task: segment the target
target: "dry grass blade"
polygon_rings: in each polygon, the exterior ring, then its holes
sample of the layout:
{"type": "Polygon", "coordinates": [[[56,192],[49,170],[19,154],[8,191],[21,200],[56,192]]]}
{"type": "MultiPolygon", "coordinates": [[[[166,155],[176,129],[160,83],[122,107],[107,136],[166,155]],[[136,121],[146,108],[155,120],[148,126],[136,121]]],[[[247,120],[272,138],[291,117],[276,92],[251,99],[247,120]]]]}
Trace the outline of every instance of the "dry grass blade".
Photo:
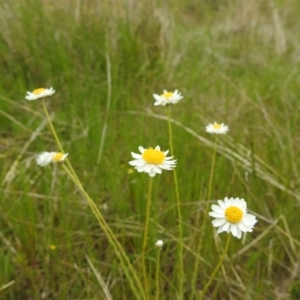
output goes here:
{"type": "Polygon", "coordinates": [[[31,128],[30,130],[29,128],[25,126],[20,122],[10,115],[2,110],[0,110],[0,114],[1,114],[11,121],[12,122],[14,123],[20,127],[24,130],[28,132],[31,132],[31,128]]]}
{"type": "Polygon", "coordinates": [[[111,79],[111,65],[109,53],[107,51],[106,55],[107,73],[107,85],[108,89],[107,96],[106,108],[104,118],[104,122],[102,131],[100,144],[99,147],[98,154],[96,162],[97,166],[100,163],[103,151],[107,128],[109,114],[111,103],[112,84],[111,79]]]}
{"type": "Polygon", "coordinates": [[[107,286],[99,271],[97,270],[87,255],[85,255],[86,258],[97,279],[100,284],[105,295],[107,300],[113,300],[113,299],[107,286]]]}
{"type": "Polygon", "coordinates": [[[265,236],[276,226],[279,221],[280,218],[278,218],[266,229],[257,237],[244,247],[236,253],[232,255],[232,258],[235,258],[245,252],[253,246],[260,240],[265,236]]]}
{"type": "Polygon", "coordinates": [[[16,174],[17,167],[23,155],[26,151],[31,143],[35,140],[42,130],[43,130],[47,123],[47,119],[45,118],[38,127],[31,135],[30,137],[21,150],[16,159],[6,174],[1,184],[2,187],[7,184],[8,185],[11,183],[14,178],[16,174]]]}
{"type": "Polygon", "coordinates": [[[11,286],[16,283],[15,282],[14,280],[9,282],[8,283],[3,285],[3,286],[0,287],[0,291],[2,291],[11,286]]]}

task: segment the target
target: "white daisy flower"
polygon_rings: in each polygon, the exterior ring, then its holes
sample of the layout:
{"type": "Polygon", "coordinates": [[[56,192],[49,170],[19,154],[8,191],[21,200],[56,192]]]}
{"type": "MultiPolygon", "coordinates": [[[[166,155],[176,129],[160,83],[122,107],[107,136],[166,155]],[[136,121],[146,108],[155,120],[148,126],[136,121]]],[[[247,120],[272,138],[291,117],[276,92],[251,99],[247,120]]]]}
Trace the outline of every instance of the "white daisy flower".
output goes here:
{"type": "Polygon", "coordinates": [[[52,162],[56,163],[63,162],[66,158],[68,155],[68,153],[64,154],[60,152],[44,152],[38,156],[36,160],[37,164],[41,166],[45,166],[51,163],[52,162]]]}
{"type": "Polygon", "coordinates": [[[212,221],[213,227],[219,227],[218,232],[219,233],[223,232],[232,233],[232,235],[238,238],[241,238],[242,232],[252,232],[252,229],[257,221],[255,216],[246,212],[247,205],[244,199],[234,198],[229,198],[225,197],[224,201],[218,200],[219,205],[212,205],[211,208],[213,211],[208,214],[216,219],[212,221]]]}
{"type": "Polygon", "coordinates": [[[157,240],[157,243],[156,241],[155,245],[157,248],[162,248],[162,247],[164,243],[162,240],[157,240]]]}
{"type": "Polygon", "coordinates": [[[206,126],[206,132],[217,134],[226,134],[229,130],[228,126],[224,125],[224,123],[221,124],[214,122],[214,124],[210,124],[206,126]]]}
{"type": "Polygon", "coordinates": [[[55,92],[55,90],[51,87],[48,89],[44,88],[40,88],[36,89],[32,92],[27,92],[27,94],[25,98],[26,99],[30,101],[32,100],[36,100],[40,98],[44,98],[44,97],[53,95],[55,92]]]}
{"type": "Polygon", "coordinates": [[[172,170],[176,164],[176,160],[170,160],[174,157],[167,157],[168,151],[160,151],[160,147],[158,145],[154,150],[153,148],[145,149],[140,145],[139,150],[142,154],[138,154],[131,152],[132,155],[135,160],[129,162],[129,164],[135,167],[138,172],[144,172],[148,173],[153,178],[157,172],[157,174],[162,174],[162,169],[167,170],[172,170]]]}
{"type": "Polygon", "coordinates": [[[153,94],[154,97],[156,101],[154,104],[155,106],[159,106],[160,105],[164,106],[168,104],[175,104],[179,102],[183,97],[178,91],[178,90],[173,91],[175,92],[169,92],[166,90],[163,91],[165,92],[161,95],[153,94]]]}

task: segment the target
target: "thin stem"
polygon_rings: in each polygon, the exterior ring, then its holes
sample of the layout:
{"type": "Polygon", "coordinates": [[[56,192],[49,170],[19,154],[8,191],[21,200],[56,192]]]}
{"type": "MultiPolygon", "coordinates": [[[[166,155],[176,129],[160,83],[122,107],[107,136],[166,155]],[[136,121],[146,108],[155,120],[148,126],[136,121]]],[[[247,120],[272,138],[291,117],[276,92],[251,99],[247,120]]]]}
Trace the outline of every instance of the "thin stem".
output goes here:
{"type": "MultiPolygon", "coordinates": [[[[212,191],[212,186],[214,171],[215,162],[216,154],[216,148],[218,140],[218,138],[216,137],[213,150],[212,163],[211,167],[209,183],[208,196],[208,200],[210,199],[212,191]]],[[[208,204],[207,207],[209,206],[208,204]]]]}
{"type": "Polygon", "coordinates": [[[200,252],[202,247],[203,237],[205,233],[206,221],[208,215],[209,207],[209,200],[211,199],[212,193],[212,186],[214,174],[215,165],[216,151],[217,144],[218,140],[218,138],[216,137],[213,150],[212,160],[210,174],[208,191],[206,209],[205,207],[204,217],[201,230],[200,233],[200,239],[198,253],[200,252]]]}
{"type": "Polygon", "coordinates": [[[211,197],[212,187],[213,180],[214,176],[215,165],[216,159],[216,152],[218,140],[217,136],[214,145],[212,159],[210,172],[208,189],[207,198],[207,202],[204,214],[203,219],[202,227],[200,233],[200,237],[198,253],[201,251],[202,245],[203,237],[205,233],[206,221],[209,209],[209,201],[211,197]]]}
{"type": "Polygon", "coordinates": [[[59,139],[57,135],[53,125],[49,114],[46,106],[45,101],[46,100],[42,99],[43,108],[49,123],[50,129],[53,135],[58,146],[60,151],[63,153],[64,153],[64,151],[61,144],[59,139]]]}
{"type": "Polygon", "coordinates": [[[138,285],[138,289],[142,292],[143,299],[147,299],[144,293],[144,290],[138,277],[123,248],[116,238],[115,236],[106,222],[98,208],[94,202],[88,194],[84,189],[81,183],[78,179],[78,177],[73,174],[64,164],[63,167],[64,169],[87,199],[87,201],[92,211],[96,217],[101,228],[104,232],[110,243],[113,247],[117,256],[120,261],[127,278],[136,296],[140,298],[140,294],[136,288],[136,285],[138,285]],[[135,282],[131,281],[133,276],[135,282]],[[128,271],[128,268],[131,272],[131,275],[128,271]]]}
{"type": "Polygon", "coordinates": [[[172,128],[171,121],[171,112],[170,105],[168,105],[168,121],[169,137],[169,142],[170,152],[172,156],[174,155],[173,146],[172,128]]]}
{"type": "MultiPolygon", "coordinates": [[[[197,248],[196,253],[200,253],[202,248],[203,240],[204,234],[205,236],[206,223],[206,219],[208,214],[209,206],[209,200],[211,199],[212,193],[212,186],[214,174],[215,165],[216,149],[217,144],[218,140],[218,137],[216,137],[213,149],[212,160],[210,173],[208,190],[207,199],[208,200],[205,209],[204,216],[201,229],[200,228],[200,233],[199,242],[197,248]]],[[[195,286],[197,278],[198,270],[199,266],[199,262],[198,258],[195,262],[195,263],[192,280],[193,286],[195,286]]],[[[193,299],[194,294],[195,290],[192,294],[191,299],[193,299]]]]}
{"type": "MultiPolygon", "coordinates": [[[[46,106],[45,101],[46,100],[42,99],[43,108],[49,124],[50,128],[51,131],[53,135],[57,145],[59,149],[62,153],[65,153],[62,146],[60,141],[56,132],[49,114],[46,106]]],[[[66,162],[69,168],[74,176],[77,177],[76,172],[74,170],[68,159],[69,158],[66,158],[66,162]]],[[[78,178],[77,179],[77,181],[80,182],[78,178]]]]}
{"type": "Polygon", "coordinates": [[[141,259],[142,267],[142,271],[143,275],[145,292],[147,297],[149,297],[149,291],[147,274],[146,269],[145,256],[147,245],[148,234],[149,228],[149,224],[151,207],[151,203],[153,184],[153,177],[149,177],[148,196],[147,198],[146,215],[143,241],[141,259]]]}
{"type": "Polygon", "coordinates": [[[104,118],[103,126],[100,144],[99,147],[97,159],[96,161],[96,165],[99,165],[100,162],[102,157],[104,145],[108,123],[109,112],[111,103],[112,86],[111,73],[111,65],[109,53],[107,50],[106,55],[107,77],[107,97],[106,108],[104,118]]]}
{"type": "MultiPolygon", "coordinates": [[[[179,247],[178,251],[179,271],[178,275],[179,277],[179,297],[183,299],[183,288],[184,276],[183,255],[183,235],[182,220],[182,216],[180,198],[176,169],[174,167],[173,172],[174,178],[175,188],[177,207],[178,220],[179,220],[178,224],[179,236],[179,247]]],[[[169,139],[169,144],[171,156],[174,156],[173,143],[172,133],[171,118],[170,105],[168,105],[168,117],[169,139]]]]}
{"type": "Polygon", "coordinates": [[[221,266],[224,260],[229,248],[229,246],[231,239],[231,234],[230,232],[227,236],[227,240],[226,245],[218,263],[209,279],[209,280],[202,291],[200,291],[200,300],[202,300],[205,293],[209,287],[217,272],[221,266]]]}
{"type": "Polygon", "coordinates": [[[160,276],[160,262],[161,248],[159,248],[157,253],[156,264],[156,273],[155,277],[156,287],[156,300],[159,300],[160,294],[160,280],[159,282],[160,276]]]}

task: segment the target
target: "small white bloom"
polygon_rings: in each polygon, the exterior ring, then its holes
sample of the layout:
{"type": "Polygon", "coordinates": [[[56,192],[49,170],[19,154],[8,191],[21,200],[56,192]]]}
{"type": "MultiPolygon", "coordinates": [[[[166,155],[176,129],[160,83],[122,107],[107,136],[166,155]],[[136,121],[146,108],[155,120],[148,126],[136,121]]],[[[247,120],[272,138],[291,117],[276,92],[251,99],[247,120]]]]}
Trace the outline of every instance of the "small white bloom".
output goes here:
{"type": "Polygon", "coordinates": [[[56,163],[64,161],[68,155],[68,153],[64,154],[60,152],[44,152],[38,156],[36,160],[37,164],[41,166],[45,166],[51,163],[52,162],[56,163]]]}
{"type": "Polygon", "coordinates": [[[163,91],[165,92],[161,95],[153,94],[154,97],[156,101],[154,104],[155,106],[159,106],[160,105],[164,106],[168,104],[175,104],[179,102],[183,97],[178,91],[178,90],[173,91],[175,92],[169,92],[166,90],[163,91]]]}
{"type": "Polygon", "coordinates": [[[215,122],[213,123],[215,124],[210,124],[206,126],[206,132],[217,134],[226,134],[229,130],[228,126],[224,125],[224,123],[220,124],[219,124],[215,122]]]}
{"type": "Polygon", "coordinates": [[[135,167],[138,172],[144,172],[148,173],[152,177],[154,177],[156,173],[161,175],[162,169],[167,170],[172,170],[176,164],[176,160],[170,160],[174,157],[167,157],[168,151],[160,151],[160,147],[158,145],[154,150],[153,148],[145,149],[140,145],[139,150],[142,154],[138,154],[131,152],[131,154],[135,160],[129,162],[129,164],[135,167]]]}
{"type": "Polygon", "coordinates": [[[36,89],[32,92],[27,92],[27,94],[25,98],[26,99],[30,101],[31,100],[36,100],[40,98],[44,98],[44,97],[53,95],[55,92],[55,90],[51,87],[48,89],[44,88],[40,88],[36,89]]]}
{"type": "Polygon", "coordinates": [[[155,245],[157,248],[162,248],[163,244],[164,244],[162,240],[157,240],[157,243],[156,241],[155,245]]]}
{"type": "Polygon", "coordinates": [[[208,214],[216,219],[212,221],[213,226],[218,227],[218,233],[224,232],[230,233],[237,238],[241,238],[242,232],[252,232],[252,229],[257,221],[255,216],[247,213],[247,205],[244,199],[234,198],[229,198],[225,197],[224,201],[218,200],[219,205],[212,205],[211,208],[213,211],[208,214]]]}

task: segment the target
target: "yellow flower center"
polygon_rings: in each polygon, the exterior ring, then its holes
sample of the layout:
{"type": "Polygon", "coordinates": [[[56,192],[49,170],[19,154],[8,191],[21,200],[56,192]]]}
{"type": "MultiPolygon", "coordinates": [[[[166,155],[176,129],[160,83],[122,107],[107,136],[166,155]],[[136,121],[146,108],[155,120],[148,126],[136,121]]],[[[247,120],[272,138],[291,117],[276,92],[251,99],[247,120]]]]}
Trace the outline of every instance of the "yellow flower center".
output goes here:
{"type": "Polygon", "coordinates": [[[52,160],[55,162],[59,162],[62,158],[64,154],[60,152],[58,153],[57,153],[53,156],[52,160]]]}
{"type": "Polygon", "coordinates": [[[215,130],[216,129],[220,129],[221,128],[221,124],[216,123],[215,122],[213,126],[215,130]]]}
{"type": "Polygon", "coordinates": [[[228,207],[225,211],[225,216],[226,220],[230,222],[235,224],[240,222],[243,216],[243,213],[241,209],[235,206],[230,206],[232,207],[228,207]]]}
{"type": "Polygon", "coordinates": [[[153,164],[157,165],[163,163],[165,159],[165,157],[164,152],[151,148],[147,149],[146,148],[142,155],[143,159],[149,164],[153,164]]]}
{"type": "Polygon", "coordinates": [[[44,92],[46,90],[43,88],[37,88],[39,89],[35,89],[33,92],[33,94],[38,95],[44,92]]]}
{"type": "Polygon", "coordinates": [[[165,92],[165,93],[160,96],[167,98],[165,99],[169,99],[173,94],[173,92],[165,92]]]}

